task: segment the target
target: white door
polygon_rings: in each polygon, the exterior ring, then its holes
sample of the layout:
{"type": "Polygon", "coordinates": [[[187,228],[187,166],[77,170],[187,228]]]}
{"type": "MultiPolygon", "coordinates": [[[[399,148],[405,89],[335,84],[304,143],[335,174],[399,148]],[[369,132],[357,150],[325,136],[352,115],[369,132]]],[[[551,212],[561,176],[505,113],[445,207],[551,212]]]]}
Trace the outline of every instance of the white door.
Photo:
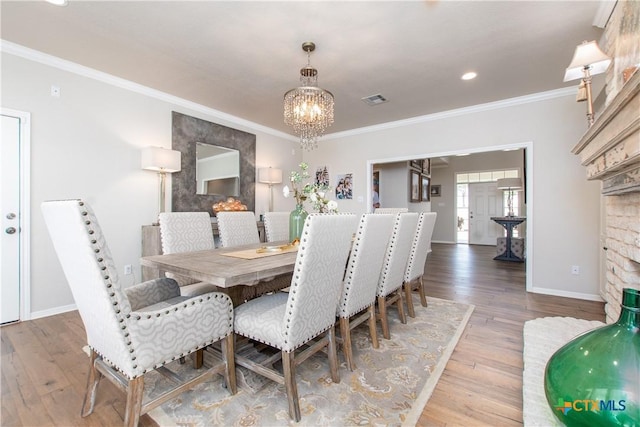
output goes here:
{"type": "Polygon", "coordinates": [[[498,190],[495,182],[487,183],[475,183],[469,184],[469,244],[496,245],[497,237],[503,236],[503,227],[491,220],[491,217],[499,216],[503,216],[502,194],[498,190]]]}
{"type": "MultiPolygon", "coordinates": [[[[0,299],[0,323],[10,322],[20,320],[21,314],[21,284],[25,283],[26,277],[20,277],[23,270],[21,265],[24,246],[23,231],[24,218],[21,211],[21,190],[25,188],[21,184],[22,173],[20,169],[22,164],[21,151],[26,151],[24,155],[28,156],[28,146],[23,147],[21,142],[26,141],[25,131],[28,127],[28,114],[24,113],[12,114],[2,109],[0,160],[1,173],[0,188],[0,299]]],[[[28,197],[27,191],[22,197],[28,197]]]]}

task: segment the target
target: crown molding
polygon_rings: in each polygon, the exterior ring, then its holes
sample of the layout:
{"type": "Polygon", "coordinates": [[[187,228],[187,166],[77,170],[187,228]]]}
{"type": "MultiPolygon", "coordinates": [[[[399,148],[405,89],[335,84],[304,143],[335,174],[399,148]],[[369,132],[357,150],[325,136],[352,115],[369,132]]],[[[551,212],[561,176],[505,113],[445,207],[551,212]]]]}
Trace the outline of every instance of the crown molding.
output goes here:
{"type": "Polygon", "coordinates": [[[56,68],[127,90],[211,116],[247,128],[258,131],[291,141],[297,141],[297,138],[289,134],[237,117],[167,93],[91,68],[7,41],[0,38],[0,51],[56,68]]]}

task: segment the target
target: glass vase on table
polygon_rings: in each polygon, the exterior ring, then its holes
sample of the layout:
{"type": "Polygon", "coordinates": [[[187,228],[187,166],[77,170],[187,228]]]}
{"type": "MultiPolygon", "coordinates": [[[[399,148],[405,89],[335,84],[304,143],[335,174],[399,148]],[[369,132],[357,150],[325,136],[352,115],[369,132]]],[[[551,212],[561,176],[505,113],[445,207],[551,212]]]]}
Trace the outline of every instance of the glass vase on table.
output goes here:
{"type": "Polygon", "coordinates": [[[303,227],[308,214],[304,209],[303,204],[297,204],[295,209],[290,213],[289,222],[289,241],[292,243],[299,242],[303,227]]]}

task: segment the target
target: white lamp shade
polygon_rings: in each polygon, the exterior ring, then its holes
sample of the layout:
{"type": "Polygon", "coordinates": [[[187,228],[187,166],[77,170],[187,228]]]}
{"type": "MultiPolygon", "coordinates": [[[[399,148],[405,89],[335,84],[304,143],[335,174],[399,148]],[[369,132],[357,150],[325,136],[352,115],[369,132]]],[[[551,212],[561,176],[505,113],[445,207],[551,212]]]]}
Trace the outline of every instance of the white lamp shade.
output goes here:
{"type": "Polygon", "coordinates": [[[565,73],[564,80],[565,82],[585,77],[584,76],[584,68],[588,67],[591,75],[594,75],[602,73],[606,71],[612,59],[601,50],[596,41],[586,42],[586,41],[576,47],[573,58],[565,73]]]}
{"type": "Polygon", "coordinates": [[[181,152],[159,147],[146,147],[142,149],[141,164],[142,169],[160,172],[173,173],[181,170],[181,152]]]}
{"type": "Polygon", "coordinates": [[[520,178],[503,178],[497,180],[497,187],[498,189],[507,190],[518,189],[522,188],[522,183],[520,178]]]}
{"type": "Polygon", "coordinates": [[[282,170],[280,169],[268,167],[269,168],[260,168],[258,171],[258,180],[260,183],[273,184],[277,184],[282,182],[282,170]]]}

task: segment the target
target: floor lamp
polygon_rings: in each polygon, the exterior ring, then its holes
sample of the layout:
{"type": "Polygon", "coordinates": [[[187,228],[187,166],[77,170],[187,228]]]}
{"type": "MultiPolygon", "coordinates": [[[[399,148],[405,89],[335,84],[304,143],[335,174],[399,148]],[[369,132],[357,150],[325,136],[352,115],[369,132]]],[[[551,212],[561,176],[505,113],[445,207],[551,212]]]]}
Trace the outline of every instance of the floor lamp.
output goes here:
{"type": "Polygon", "coordinates": [[[258,182],[268,184],[270,193],[269,198],[269,212],[273,211],[273,190],[272,188],[274,184],[282,183],[282,170],[275,168],[270,167],[266,168],[260,168],[258,171],[258,182]]]}
{"type": "MultiPolygon", "coordinates": [[[[166,174],[181,171],[181,152],[159,147],[146,147],[142,149],[141,164],[142,170],[150,170],[158,173],[160,183],[159,186],[159,214],[165,211],[165,200],[166,174]]],[[[157,225],[157,220],[154,224],[157,225]]]]}
{"type": "Polygon", "coordinates": [[[500,190],[507,190],[508,192],[507,205],[508,203],[508,217],[514,217],[512,194],[513,190],[516,190],[522,188],[522,183],[520,178],[503,178],[497,180],[497,188],[500,190]]]}

